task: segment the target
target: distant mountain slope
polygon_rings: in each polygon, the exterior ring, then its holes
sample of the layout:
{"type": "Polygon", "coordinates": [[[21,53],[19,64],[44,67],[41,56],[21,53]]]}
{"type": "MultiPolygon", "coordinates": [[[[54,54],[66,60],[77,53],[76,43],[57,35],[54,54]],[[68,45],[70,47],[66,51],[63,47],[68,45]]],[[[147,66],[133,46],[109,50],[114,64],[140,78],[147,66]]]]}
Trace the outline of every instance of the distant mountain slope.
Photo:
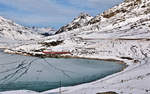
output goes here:
{"type": "Polygon", "coordinates": [[[70,23],[60,28],[56,33],[57,34],[65,31],[69,31],[74,29],[79,28],[86,25],[87,22],[93,18],[93,17],[85,13],[82,13],[70,23]]]}
{"type": "Polygon", "coordinates": [[[38,39],[42,37],[42,36],[37,33],[34,32],[30,29],[17,24],[10,20],[8,20],[0,16],[0,38],[6,38],[14,40],[23,40],[38,39]]]}
{"type": "Polygon", "coordinates": [[[56,32],[56,30],[50,27],[41,27],[43,28],[36,27],[32,27],[31,29],[36,32],[44,36],[50,36],[55,34],[56,32]]]}

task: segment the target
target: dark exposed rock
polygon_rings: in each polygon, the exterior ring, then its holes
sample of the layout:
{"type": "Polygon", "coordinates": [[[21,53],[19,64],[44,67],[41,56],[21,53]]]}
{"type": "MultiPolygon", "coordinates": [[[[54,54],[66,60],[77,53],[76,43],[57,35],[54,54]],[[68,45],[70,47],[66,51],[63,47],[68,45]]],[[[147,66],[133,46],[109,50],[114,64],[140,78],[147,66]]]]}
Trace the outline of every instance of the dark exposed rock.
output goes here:
{"type": "Polygon", "coordinates": [[[118,93],[110,91],[111,92],[107,92],[97,93],[95,94],[118,94],[118,93]]]}
{"type": "Polygon", "coordinates": [[[127,57],[121,57],[122,59],[133,60],[133,58],[127,57]]]}
{"type": "Polygon", "coordinates": [[[109,12],[105,12],[101,15],[105,18],[109,18],[114,16],[119,13],[124,13],[128,10],[124,9],[120,9],[115,11],[109,12]]]}
{"type": "Polygon", "coordinates": [[[63,43],[62,39],[61,41],[57,41],[47,42],[41,43],[42,45],[48,47],[52,46],[56,46],[62,43],[63,43]]]}

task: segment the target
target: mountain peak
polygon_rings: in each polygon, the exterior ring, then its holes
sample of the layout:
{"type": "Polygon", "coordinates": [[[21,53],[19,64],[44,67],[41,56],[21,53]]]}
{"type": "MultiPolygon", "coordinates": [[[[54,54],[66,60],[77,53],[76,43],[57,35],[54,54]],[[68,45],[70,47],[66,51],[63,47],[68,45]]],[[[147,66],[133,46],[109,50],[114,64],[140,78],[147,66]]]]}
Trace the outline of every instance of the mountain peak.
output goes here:
{"type": "Polygon", "coordinates": [[[79,28],[86,25],[86,23],[92,19],[93,17],[86,13],[79,13],[81,14],[77,17],[70,23],[60,28],[56,33],[56,34],[66,31],[68,31],[79,28]]]}
{"type": "Polygon", "coordinates": [[[93,17],[86,13],[80,13],[80,15],[73,20],[72,23],[76,23],[77,22],[81,24],[83,24],[87,21],[91,20],[93,17]]]}
{"type": "Polygon", "coordinates": [[[89,15],[90,14],[84,13],[80,13],[79,18],[85,19],[87,17],[93,17],[89,15]]]}

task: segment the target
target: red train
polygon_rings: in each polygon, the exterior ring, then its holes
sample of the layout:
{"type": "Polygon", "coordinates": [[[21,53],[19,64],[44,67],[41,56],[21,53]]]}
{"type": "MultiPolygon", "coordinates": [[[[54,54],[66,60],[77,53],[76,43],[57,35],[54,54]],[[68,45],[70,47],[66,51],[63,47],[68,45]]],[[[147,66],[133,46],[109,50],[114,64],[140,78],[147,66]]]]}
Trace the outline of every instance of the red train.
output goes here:
{"type": "Polygon", "coordinates": [[[44,54],[72,54],[69,52],[53,52],[43,51],[44,54]]]}

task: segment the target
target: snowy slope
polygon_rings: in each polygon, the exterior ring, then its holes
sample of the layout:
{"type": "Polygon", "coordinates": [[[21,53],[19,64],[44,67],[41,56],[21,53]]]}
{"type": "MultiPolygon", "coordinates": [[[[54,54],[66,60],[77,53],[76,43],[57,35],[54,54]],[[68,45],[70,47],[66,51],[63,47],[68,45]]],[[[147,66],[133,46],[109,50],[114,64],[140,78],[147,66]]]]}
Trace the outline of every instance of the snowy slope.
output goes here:
{"type": "Polygon", "coordinates": [[[99,32],[105,32],[121,33],[125,34],[130,33],[137,34],[135,33],[138,33],[133,31],[138,31],[140,33],[148,32],[149,31],[150,21],[150,1],[148,0],[125,0],[123,3],[108,10],[103,13],[98,15],[94,18],[92,19],[88,22],[89,24],[87,28],[85,28],[83,29],[90,30],[95,30],[99,32]]]}
{"type": "Polygon", "coordinates": [[[26,28],[13,22],[13,21],[5,19],[4,18],[0,16],[0,39],[6,38],[5,39],[19,40],[23,40],[38,39],[42,37],[42,36],[34,32],[28,28],[26,28]]]}

